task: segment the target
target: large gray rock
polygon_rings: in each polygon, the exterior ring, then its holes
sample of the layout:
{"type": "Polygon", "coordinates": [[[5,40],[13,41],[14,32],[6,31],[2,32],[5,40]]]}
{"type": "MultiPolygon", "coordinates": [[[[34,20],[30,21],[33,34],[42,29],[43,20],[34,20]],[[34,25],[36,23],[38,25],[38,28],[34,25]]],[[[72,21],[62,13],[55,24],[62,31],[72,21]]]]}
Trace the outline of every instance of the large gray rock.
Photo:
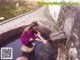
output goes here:
{"type": "MultiPolygon", "coordinates": [[[[54,59],[54,55],[53,52],[54,54],[53,50],[54,50],[52,46],[49,42],[46,44],[45,44],[42,42],[35,42],[36,45],[34,50],[35,52],[35,54],[37,58],[37,60],[53,60],[54,59]]],[[[51,32],[50,28],[49,30],[46,24],[44,23],[45,24],[41,23],[44,25],[39,25],[37,28],[37,30],[41,32],[43,37],[47,39],[47,41],[49,37],[51,33],[51,32]]],[[[49,25],[48,24],[48,26],[49,26],[49,25]]]]}
{"type": "Polygon", "coordinates": [[[35,50],[35,54],[37,58],[37,60],[53,60],[54,58],[53,52],[53,48],[52,47],[49,43],[45,45],[44,43],[40,42],[36,42],[35,41],[36,45],[34,52],[35,50]]]}

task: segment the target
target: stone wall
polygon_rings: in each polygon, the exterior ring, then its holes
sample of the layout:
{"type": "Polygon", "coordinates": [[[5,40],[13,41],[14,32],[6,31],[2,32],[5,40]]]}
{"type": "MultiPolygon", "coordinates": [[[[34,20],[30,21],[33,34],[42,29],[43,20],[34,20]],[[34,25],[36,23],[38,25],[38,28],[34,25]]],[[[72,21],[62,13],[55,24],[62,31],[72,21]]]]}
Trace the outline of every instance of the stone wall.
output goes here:
{"type": "Polygon", "coordinates": [[[61,9],[60,15],[58,21],[58,27],[63,29],[63,30],[65,33],[67,37],[66,45],[67,53],[67,60],[79,60],[80,58],[80,53],[79,55],[80,50],[79,52],[80,47],[78,46],[80,46],[79,41],[80,43],[79,38],[79,26],[80,20],[79,22],[80,18],[79,19],[80,13],[79,15],[80,11],[80,7],[78,6],[62,6],[62,11],[61,9]]]}
{"type": "MultiPolygon", "coordinates": [[[[80,36],[79,30],[80,32],[79,24],[80,26],[80,16],[79,18],[80,14],[80,6],[61,6],[61,11],[60,11],[58,19],[56,25],[55,23],[55,28],[56,26],[58,31],[63,30],[61,31],[65,32],[66,37],[67,35],[67,40],[65,40],[65,44],[67,45],[65,45],[61,43],[56,44],[58,43],[55,44],[54,42],[53,42],[53,44],[57,45],[58,46],[59,46],[58,48],[56,46],[56,49],[58,49],[58,50],[61,54],[61,50],[62,51],[65,50],[65,53],[62,54],[65,54],[66,52],[66,55],[65,59],[63,58],[62,58],[58,60],[79,60],[80,58],[80,50],[79,52],[80,46],[79,48],[80,44],[79,42],[80,42],[79,34],[80,36]],[[64,49],[62,50],[62,47],[59,47],[62,46],[64,46],[64,49]]],[[[56,42],[57,42],[57,39],[56,41],[55,39],[57,38],[52,37],[52,40],[56,42]]],[[[59,53],[57,57],[61,57],[61,55],[59,55],[59,53]]],[[[55,33],[52,33],[52,36],[54,36],[55,33]]],[[[54,51],[58,52],[56,50],[54,51]]],[[[61,40],[59,42],[62,40],[58,39],[61,40]]]]}
{"type": "Polygon", "coordinates": [[[1,34],[0,35],[0,44],[7,43],[8,42],[15,37],[16,37],[20,36],[23,30],[26,26],[22,26],[17,28],[16,28],[8,31],[1,34]]]}

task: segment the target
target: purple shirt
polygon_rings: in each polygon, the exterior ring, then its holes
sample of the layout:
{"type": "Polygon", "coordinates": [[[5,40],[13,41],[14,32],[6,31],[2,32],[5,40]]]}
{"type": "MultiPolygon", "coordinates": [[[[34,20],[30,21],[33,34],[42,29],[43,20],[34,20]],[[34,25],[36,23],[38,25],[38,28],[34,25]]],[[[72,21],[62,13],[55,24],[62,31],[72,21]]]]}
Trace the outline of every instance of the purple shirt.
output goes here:
{"type": "Polygon", "coordinates": [[[22,33],[20,39],[23,45],[27,45],[27,44],[29,41],[31,37],[34,41],[37,37],[31,32],[33,31],[30,30],[28,31],[24,34],[25,33],[22,33]]]}

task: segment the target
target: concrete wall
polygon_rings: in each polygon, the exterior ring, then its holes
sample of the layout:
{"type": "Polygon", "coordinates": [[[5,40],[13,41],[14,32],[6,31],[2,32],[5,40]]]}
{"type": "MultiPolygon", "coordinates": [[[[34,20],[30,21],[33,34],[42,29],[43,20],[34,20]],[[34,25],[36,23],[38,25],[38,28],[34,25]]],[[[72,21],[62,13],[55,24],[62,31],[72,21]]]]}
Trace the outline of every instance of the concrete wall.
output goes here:
{"type": "Polygon", "coordinates": [[[20,35],[21,33],[26,26],[21,26],[23,27],[19,27],[8,31],[1,34],[0,35],[0,43],[8,42],[9,40],[14,38],[15,37],[21,36],[20,35]]]}

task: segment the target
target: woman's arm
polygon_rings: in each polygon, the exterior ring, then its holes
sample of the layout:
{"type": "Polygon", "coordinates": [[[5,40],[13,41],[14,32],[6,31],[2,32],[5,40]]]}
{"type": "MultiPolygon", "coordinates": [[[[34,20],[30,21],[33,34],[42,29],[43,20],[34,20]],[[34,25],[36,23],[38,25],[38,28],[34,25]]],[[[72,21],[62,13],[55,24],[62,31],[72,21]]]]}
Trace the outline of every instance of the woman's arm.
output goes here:
{"type": "Polygon", "coordinates": [[[44,38],[42,37],[40,32],[38,32],[37,37],[42,40],[44,40],[44,38]]]}
{"type": "Polygon", "coordinates": [[[48,42],[42,37],[40,32],[38,32],[37,36],[36,41],[40,41],[46,44],[48,42]]]}

